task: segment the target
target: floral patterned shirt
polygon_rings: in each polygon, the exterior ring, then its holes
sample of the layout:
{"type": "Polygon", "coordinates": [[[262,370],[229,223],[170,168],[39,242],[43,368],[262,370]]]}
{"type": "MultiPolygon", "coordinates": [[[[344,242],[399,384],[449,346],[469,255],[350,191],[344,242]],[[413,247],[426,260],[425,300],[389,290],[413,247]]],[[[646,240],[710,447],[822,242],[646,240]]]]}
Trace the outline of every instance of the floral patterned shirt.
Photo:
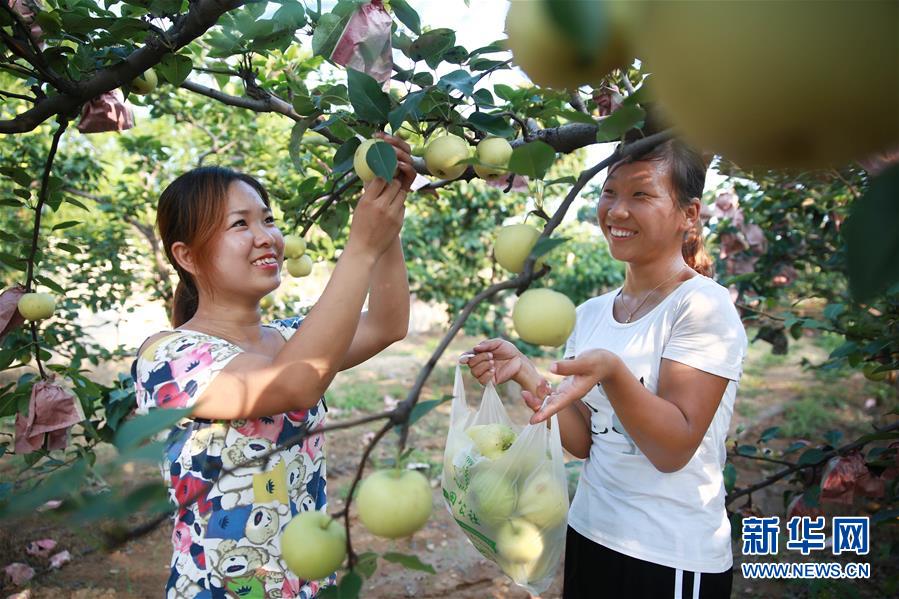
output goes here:
{"type": "MultiPolygon", "coordinates": [[[[307,437],[301,444],[285,447],[263,460],[253,460],[308,427],[317,428],[324,424],[326,407],[321,401],[316,407],[263,418],[230,421],[184,418],[169,431],[162,471],[172,501],[178,508],[173,521],[171,570],[166,589],[166,598],[313,598],[322,585],[333,584],[334,575],[323,581],[298,580],[281,558],[280,534],[292,517],[301,511],[326,509],[325,465],[322,434],[307,437]],[[185,502],[199,493],[199,500],[185,506],[185,502]],[[222,469],[236,469],[220,478],[222,469]]],[[[242,350],[226,340],[195,331],[177,329],[138,356],[132,366],[139,414],[155,408],[190,408],[214,378],[242,350]]],[[[274,321],[271,326],[289,340],[301,323],[300,317],[274,321]]]]}

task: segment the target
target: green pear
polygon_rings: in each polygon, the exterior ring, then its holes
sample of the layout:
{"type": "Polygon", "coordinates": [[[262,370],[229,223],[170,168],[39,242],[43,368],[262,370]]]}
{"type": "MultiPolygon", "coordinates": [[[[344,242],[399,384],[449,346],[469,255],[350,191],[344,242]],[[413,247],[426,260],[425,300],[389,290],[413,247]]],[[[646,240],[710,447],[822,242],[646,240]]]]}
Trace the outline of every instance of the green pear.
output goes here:
{"type": "Polygon", "coordinates": [[[513,152],[513,148],[506,139],[499,137],[488,137],[478,143],[476,150],[476,156],[480,164],[473,167],[476,174],[487,181],[497,179],[508,174],[507,169],[509,160],[513,152]]]}
{"type": "Polygon", "coordinates": [[[487,522],[496,522],[507,518],[513,513],[517,500],[516,491],[511,480],[501,472],[489,469],[481,469],[472,477],[469,489],[469,497],[477,508],[476,513],[487,522]]]}
{"type": "Polygon", "coordinates": [[[479,452],[485,457],[492,460],[501,457],[512,445],[516,438],[516,434],[511,428],[506,425],[498,423],[483,425],[475,425],[470,427],[466,430],[466,434],[472,439],[479,452]]]}
{"type": "Polygon", "coordinates": [[[526,564],[537,560],[543,552],[543,539],[538,528],[532,523],[523,519],[516,518],[510,520],[502,525],[497,533],[496,544],[498,554],[504,559],[513,563],[526,564]]]}
{"type": "Polygon", "coordinates": [[[565,343],[574,328],[576,320],[576,309],[573,303],[567,296],[549,289],[539,288],[527,290],[520,296],[513,309],[513,325],[519,336],[525,341],[536,345],[559,346],[565,343]]]}
{"type": "Polygon", "coordinates": [[[518,503],[518,513],[524,518],[542,529],[554,527],[563,522],[567,516],[569,505],[567,495],[567,488],[563,486],[552,475],[548,468],[540,468],[524,485],[518,503]]]}
{"type": "Polygon", "coordinates": [[[455,135],[450,134],[433,139],[428,145],[424,154],[425,163],[429,171],[435,176],[445,179],[452,180],[460,177],[467,168],[467,164],[456,164],[460,161],[469,158],[469,148],[466,141],[455,135]]]}

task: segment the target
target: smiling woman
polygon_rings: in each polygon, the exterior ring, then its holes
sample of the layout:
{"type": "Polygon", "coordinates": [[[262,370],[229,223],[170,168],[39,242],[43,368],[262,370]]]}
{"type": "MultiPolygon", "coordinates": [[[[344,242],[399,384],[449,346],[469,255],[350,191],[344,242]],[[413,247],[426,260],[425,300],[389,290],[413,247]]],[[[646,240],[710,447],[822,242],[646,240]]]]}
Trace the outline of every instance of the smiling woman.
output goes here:
{"type": "Polygon", "coordinates": [[[388,185],[382,178],[367,182],[354,213],[349,238],[324,293],[305,319],[294,316],[262,324],[259,301],[279,286],[285,246],[264,187],[252,177],[223,168],[203,167],[181,175],[160,196],[156,218],[165,251],[180,279],[172,312],[173,329],[154,334],[142,346],[132,367],[139,413],[168,408],[191,408],[191,413],[170,430],[162,470],[175,511],[167,597],[280,596],[311,598],[335,577],[326,571],[323,580],[304,580],[290,570],[282,555],[281,535],[297,514],[327,508],[323,436],[319,433],[294,442],[300,432],[322,427],[327,409],[321,397],[337,372],[363,362],[407,334],[409,290],[399,232],[403,221],[405,196],[415,175],[405,141],[384,136],[397,150],[400,174],[388,185]],[[361,312],[367,294],[369,309],[361,312]]]}
{"type": "Polygon", "coordinates": [[[732,558],[722,470],[726,454],[724,445],[747,344],[745,332],[727,290],[710,278],[712,263],[703,246],[698,215],[707,167],[699,154],[677,140],[670,140],[641,156],[614,164],[606,180],[597,207],[597,218],[613,257],[627,265],[624,286],[581,304],[562,360],[551,365],[551,373],[566,377],[554,390],[527,358],[510,342],[493,338],[476,345],[466,363],[482,383],[514,380],[522,387],[524,401],[535,413],[530,422],[538,423],[557,413],[563,447],[586,462],[568,516],[563,597],[595,597],[598,580],[607,594],[633,598],[678,597],[724,598],[730,596],[732,558]]]}

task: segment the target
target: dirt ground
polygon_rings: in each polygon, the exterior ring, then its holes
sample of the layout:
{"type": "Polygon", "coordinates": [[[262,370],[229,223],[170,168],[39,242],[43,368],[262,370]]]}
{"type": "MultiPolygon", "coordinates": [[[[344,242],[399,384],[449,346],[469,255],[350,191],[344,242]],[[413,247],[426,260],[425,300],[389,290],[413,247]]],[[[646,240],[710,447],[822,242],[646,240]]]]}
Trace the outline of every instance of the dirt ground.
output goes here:
{"type": "MultiPolygon", "coordinates": [[[[470,599],[495,598],[526,599],[532,596],[514,584],[472,547],[443,505],[438,482],[450,404],[443,404],[415,426],[408,445],[416,449],[412,459],[430,466],[434,504],[433,516],[427,525],[410,539],[390,542],[371,536],[356,522],[353,527],[353,544],[357,551],[413,553],[436,569],[436,575],[416,572],[380,559],[376,573],[365,583],[361,596],[373,599],[395,599],[401,597],[470,599]]],[[[100,526],[72,530],[43,516],[0,527],[0,568],[13,561],[38,561],[24,554],[24,544],[40,538],[53,538],[76,557],[62,568],[40,576],[29,585],[32,599],[64,598],[102,599],[161,596],[167,577],[171,549],[169,528],[165,525],[111,553],[95,552],[82,555],[96,538],[100,526]]],[[[752,349],[746,367],[747,386],[744,401],[749,408],[735,410],[731,437],[752,444],[764,429],[780,424],[791,402],[800,401],[805,390],[820,383],[798,366],[802,357],[821,358],[821,351],[809,344],[779,362],[767,357],[768,345],[759,344],[752,349]],[[764,381],[760,384],[752,383],[753,372],[764,381]]],[[[402,342],[375,359],[338,377],[328,397],[332,422],[380,409],[401,397],[436,344],[434,337],[415,337],[402,342]]],[[[327,444],[330,512],[340,511],[363,449],[364,432],[376,429],[372,426],[328,433],[327,444]]],[[[895,565],[876,583],[858,584],[844,595],[838,590],[818,594],[807,584],[746,581],[735,569],[733,597],[882,597],[885,578],[898,576],[895,565]]],[[[864,408],[867,389],[859,376],[840,382],[845,420],[865,427],[871,418],[864,408]]],[[[471,346],[471,338],[454,342],[430,380],[422,399],[437,397],[452,390],[453,357],[471,346]]],[[[760,479],[774,471],[768,463],[738,459],[738,486],[760,479]]],[[[764,514],[783,514],[782,487],[774,486],[752,496],[764,514]]],[[[504,389],[503,398],[513,420],[524,423],[527,414],[514,389],[504,389]]],[[[395,454],[395,435],[388,435],[375,452],[375,463],[395,454]]],[[[144,465],[133,474],[135,482],[158,476],[157,469],[144,465]]],[[[542,598],[549,599],[560,597],[561,581],[559,576],[542,598]]],[[[477,382],[467,381],[470,404],[480,397],[477,382]]],[[[6,597],[19,590],[1,584],[0,597],[6,597]]],[[[741,561],[739,542],[734,543],[736,564],[741,561]]],[[[144,521],[136,514],[131,525],[144,521]]]]}

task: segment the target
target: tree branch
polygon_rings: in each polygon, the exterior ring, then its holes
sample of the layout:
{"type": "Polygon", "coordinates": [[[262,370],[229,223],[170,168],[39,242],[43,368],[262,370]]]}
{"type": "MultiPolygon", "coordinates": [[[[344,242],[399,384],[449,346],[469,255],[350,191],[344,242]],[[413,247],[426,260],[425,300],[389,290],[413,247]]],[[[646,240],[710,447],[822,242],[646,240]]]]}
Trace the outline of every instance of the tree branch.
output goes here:
{"type": "Polygon", "coordinates": [[[85,81],[73,83],[71,90],[61,89],[62,93],[39,100],[35,106],[9,120],[0,121],[0,133],[10,134],[30,131],[54,115],[68,115],[74,113],[85,102],[113,89],[127,85],[136,77],[160,62],[165,55],[174,52],[188,44],[214,26],[222,14],[244,4],[244,0],[194,0],[186,14],[178,17],[172,26],[162,34],[154,33],[148,36],[145,45],[133,52],[121,62],[97,72],[85,81]]]}
{"type": "Polygon", "coordinates": [[[224,104],[247,109],[257,112],[272,112],[284,115],[293,120],[298,121],[304,118],[296,112],[289,103],[266,92],[267,96],[260,98],[254,98],[230,95],[223,92],[192,81],[187,80],[182,83],[180,87],[201,95],[214,99],[224,104]]]}
{"type": "MultiPolygon", "coordinates": [[[[866,445],[870,441],[862,439],[824,453],[822,457],[817,461],[805,464],[795,464],[788,467],[747,488],[739,489],[735,489],[726,496],[726,505],[728,505],[737,499],[741,497],[749,495],[776,482],[793,473],[804,469],[818,466],[825,463],[831,458],[860,448],[866,445]]],[[[891,425],[878,429],[877,433],[890,432],[899,429],[899,421],[891,425]]]]}

